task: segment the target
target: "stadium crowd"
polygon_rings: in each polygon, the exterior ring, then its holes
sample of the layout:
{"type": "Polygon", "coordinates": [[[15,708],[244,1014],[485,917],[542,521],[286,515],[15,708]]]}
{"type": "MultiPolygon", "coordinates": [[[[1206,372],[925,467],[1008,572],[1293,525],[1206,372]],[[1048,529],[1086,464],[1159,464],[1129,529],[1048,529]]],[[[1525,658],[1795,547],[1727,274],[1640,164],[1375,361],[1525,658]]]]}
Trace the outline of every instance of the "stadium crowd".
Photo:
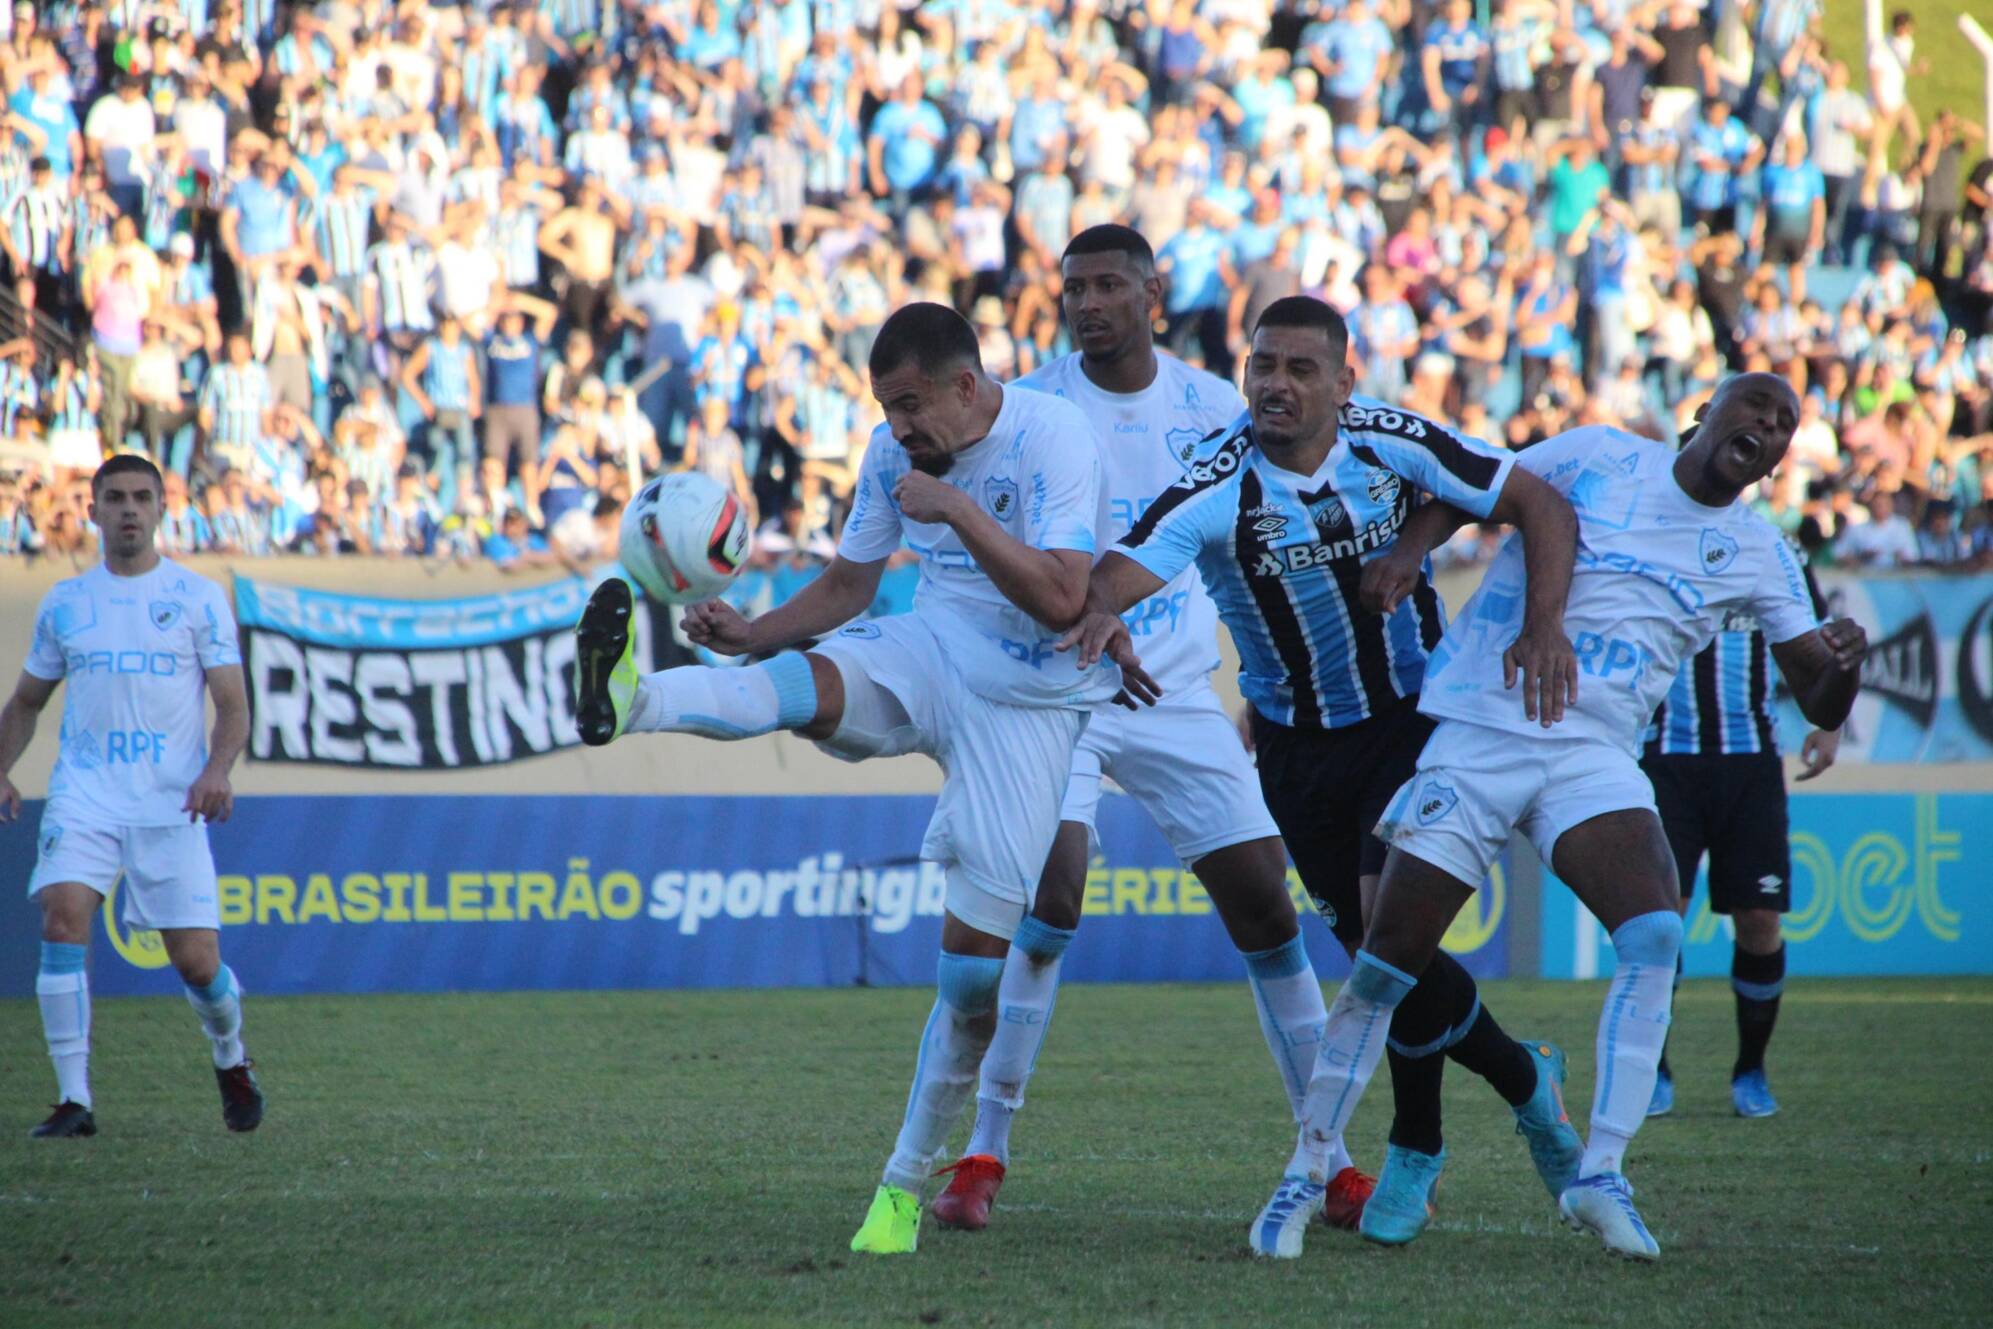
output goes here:
{"type": "MultiPolygon", "coordinates": [[[[928,0],[554,0],[446,5],[416,0],[88,0],[13,7],[0,55],[8,107],[0,174],[0,553],[76,557],[90,545],[87,476],[109,451],[146,450],[169,472],[162,540],[170,552],[367,553],[581,567],[608,555],[633,474],[688,466],[737,490],[758,512],[762,566],[794,580],[825,560],[876,412],[862,377],[868,346],[888,311],[913,298],[952,302],[975,322],[991,372],[1011,378],[1071,349],[1058,312],[1058,255],[1077,229],[1121,219],[1158,249],[1169,347],[1230,374],[1258,311],[1284,294],[1318,293],[1349,316],[1362,391],[1520,448],[1576,423],[1606,422],[1673,439],[1729,367],[1789,375],[1806,406],[1790,460],[1760,504],[1824,562],[1993,567],[1993,170],[1982,129],[1950,111],[1920,122],[1904,92],[1929,62],[1912,21],[1869,4],[1866,50],[1827,49],[1815,0],[1496,0],[1488,14],[1470,0],[928,0]]],[[[1472,561],[1489,541],[1470,529],[1447,554],[1472,561]]]]}

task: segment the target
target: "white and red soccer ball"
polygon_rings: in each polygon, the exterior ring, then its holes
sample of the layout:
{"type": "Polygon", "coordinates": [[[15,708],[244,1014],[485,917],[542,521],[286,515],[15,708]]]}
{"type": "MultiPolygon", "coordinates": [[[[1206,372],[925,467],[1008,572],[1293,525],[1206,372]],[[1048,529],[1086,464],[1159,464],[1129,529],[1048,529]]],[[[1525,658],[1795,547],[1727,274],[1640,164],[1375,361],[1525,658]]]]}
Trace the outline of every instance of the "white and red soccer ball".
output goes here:
{"type": "Polygon", "coordinates": [[[692,471],[649,479],[625,508],[619,535],[619,558],[632,579],[652,598],[674,604],[696,603],[720,595],[737,579],[748,557],[751,536],[746,510],[735,495],[708,477],[692,471]]]}

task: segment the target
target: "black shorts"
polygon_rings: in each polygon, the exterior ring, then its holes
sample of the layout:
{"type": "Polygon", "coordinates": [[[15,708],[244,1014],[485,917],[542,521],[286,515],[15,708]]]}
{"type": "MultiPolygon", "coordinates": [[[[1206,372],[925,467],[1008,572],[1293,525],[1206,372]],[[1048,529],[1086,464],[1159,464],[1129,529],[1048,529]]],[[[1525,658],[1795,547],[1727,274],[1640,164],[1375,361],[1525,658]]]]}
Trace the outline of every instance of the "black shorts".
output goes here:
{"type": "Polygon", "coordinates": [[[1290,728],[1251,712],[1262,793],[1309,894],[1339,940],[1352,947],[1362,940],[1360,877],[1380,873],[1388,848],[1372,833],[1385,808],[1401,786],[1415,775],[1418,758],[1436,723],[1416,710],[1416,698],[1403,700],[1394,709],[1349,726],[1328,730],[1290,728]]]}
{"type": "Polygon", "coordinates": [[[1765,239],[1763,260],[1766,265],[1789,266],[1805,263],[1809,254],[1808,233],[1772,230],[1765,239]]]}
{"type": "Polygon", "coordinates": [[[1782,762],[1776,753],[1727,755],[1662,755],[1646,757],[1640,764],[1652,783],[1659,812],[1677,864],[1684,899],[1692,895],[1697,867],[1705,852],[1709,855],[1710,909],[1720,915],[1755,909],[1789,912],[1791,898],[1787,803],[1782,762]]]}

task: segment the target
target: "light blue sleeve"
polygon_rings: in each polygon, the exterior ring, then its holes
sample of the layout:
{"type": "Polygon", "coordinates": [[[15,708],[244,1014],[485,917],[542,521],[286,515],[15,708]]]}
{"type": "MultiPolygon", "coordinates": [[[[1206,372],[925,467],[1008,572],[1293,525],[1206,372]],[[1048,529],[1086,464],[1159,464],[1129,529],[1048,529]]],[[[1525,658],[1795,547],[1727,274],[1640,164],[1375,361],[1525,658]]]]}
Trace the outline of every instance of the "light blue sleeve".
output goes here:
{"type": "Polygon", "coordinates": [[[1782,537],[1772,534],[1764,542],[1770,549],[1760,561],[1762,570],[1753,592],[1750,607],[1768,641],[1775,645],[1801,637],[1821,625],[1799,563],[1782,537]]]}
{"type": "Polygon", "coordinates": [[[28,653],[23,666],[25,672],[44,681],[60,680],[66,676],[66,664],[57,629],[59,607],[52,596],[43,601],[37,614],[28,653]]]}
{"type": "Polygon", "coordinates": [[[1352,452],[1444,502],[1485,520],[1491,514],[1517,455],[1467,435],[1458,435],[1425,418],[1386,407],[1352,404],[1344,409],[1342,420],[1352,452]]]}
{"type": "Polygon", "coordinates": [[[1171,582],[1208,550],[1224,547],[1237,516],[1239,471],[1213,483],[1197,484],[1193,474],[1160,495],[1134,527],[1114,546],[1114,551],[1132,559],[1166,583],[1171,582]]]}
{"type": "Polygon", "coordinates": [[[883,427],[875,432],[867,449],[853,494],[852,507],[839,539],[838,554],[850,562],[869,563],[885,559],[900,547],[903,537],[902,518],[893,495],[893,487],[908,468],[904,452],[883,427]]]}
{"type": "MultiPolygon", "coordinates": [[[[1076,550],[1092,556],[1098,548],[1097,532],[1101,519],[1102,470],[1096,446],[1074,447],[1068,439],[1054,443],[1049,435],[1041,437],[1036,466],[1029,479],[1029,493],[1022,496],[1026,507],[1025,540],[1032,548],[1043,550],[1076,550]]],[[[1073,422],[1090,440],[1093,428],[1076,408],[1068,408],[1073,422]]]]}

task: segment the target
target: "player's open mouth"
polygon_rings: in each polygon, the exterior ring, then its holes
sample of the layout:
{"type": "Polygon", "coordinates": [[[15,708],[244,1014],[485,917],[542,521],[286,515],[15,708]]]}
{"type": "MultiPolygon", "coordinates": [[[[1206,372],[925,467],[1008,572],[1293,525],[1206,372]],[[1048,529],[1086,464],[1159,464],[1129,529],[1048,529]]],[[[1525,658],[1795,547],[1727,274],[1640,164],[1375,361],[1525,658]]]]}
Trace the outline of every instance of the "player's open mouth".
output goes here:
{"type": "Polygon", "coordinates": [[[1273,420],[1284,420],[1292,418],[1292,412],[1289,406],[1284,403],[1264,402],[1259,409],[1259,414],[1262,419],[1273,420]]]}
{"type": "Polygon", "coordinates": [[[1747,467],[1754,466],[1764,454],[1764,444],[1753,434],[1746,432],[1732,436],[1728,443],[1728,447],[1739,464],[1747,467]]]}

